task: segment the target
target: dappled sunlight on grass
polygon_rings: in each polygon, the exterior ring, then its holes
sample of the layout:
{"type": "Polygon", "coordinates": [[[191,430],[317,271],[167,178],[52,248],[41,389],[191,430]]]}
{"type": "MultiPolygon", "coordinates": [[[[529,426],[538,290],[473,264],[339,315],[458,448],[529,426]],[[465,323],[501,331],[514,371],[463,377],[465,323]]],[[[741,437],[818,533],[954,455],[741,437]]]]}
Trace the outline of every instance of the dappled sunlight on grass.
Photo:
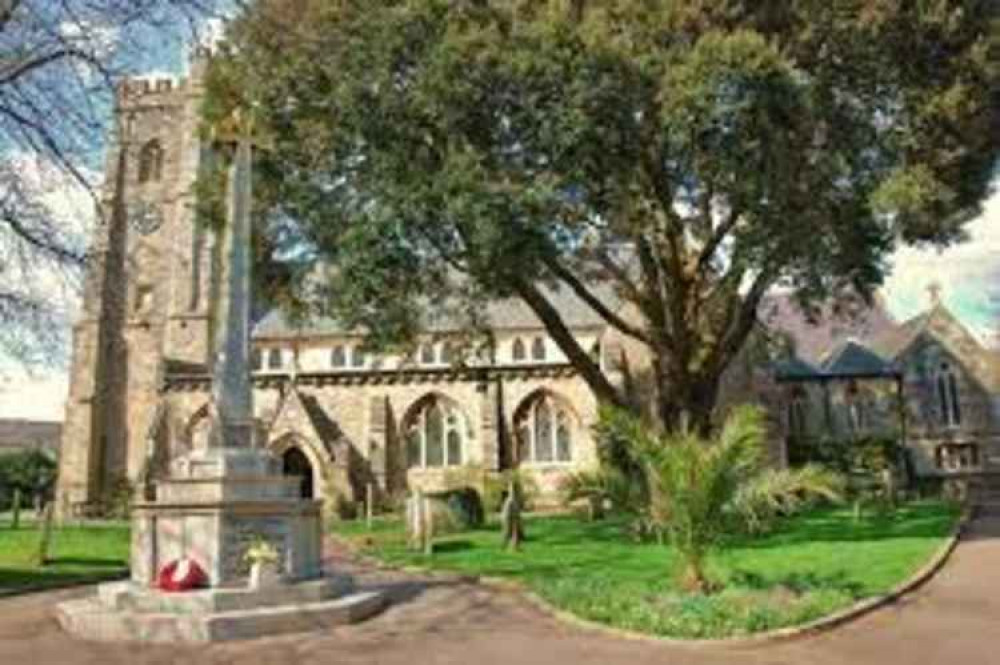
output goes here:
{"type": "Polygon", "coordinates": [[[706,596],[683,594],[675,586],[676,560],[671,547],[631,541],[627,520],[619,517],[591,523],[574,516],[535,516],[527,519],[527,539],[520,553],[503,550],[498,526],[439,537],[432,557],[407,550],[401,522],[381,519],[370,532],[362,523],[340,523],[333,530],[390,563],[519,580],[549,601],[580,616],[625,628],[678,637],[716,637],[750,633],[811,621],[861,599],[888,591],[922,566],[950,533],[959,513],[955,506],[929,502],[909,505],[889,515],[864,514],[858,521],[848,509],[822,509],[790,519],[774,532],[763,536],[734,538],[727,548],[712,557],[708,568],[713,579],[723,584],[720,592],[706,596]]]}

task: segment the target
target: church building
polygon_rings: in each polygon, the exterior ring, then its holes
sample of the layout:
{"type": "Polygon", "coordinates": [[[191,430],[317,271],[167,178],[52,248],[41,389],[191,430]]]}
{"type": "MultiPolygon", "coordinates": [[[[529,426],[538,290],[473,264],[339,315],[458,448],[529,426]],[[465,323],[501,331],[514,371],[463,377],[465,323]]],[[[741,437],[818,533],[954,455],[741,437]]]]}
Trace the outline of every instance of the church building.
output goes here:
{"type": "MultiPolygon", "coordinates": [[[[593,432],[599,404],[529,308],[512,299],[488,304],[492,347],[472,355],[459,352],[464,331],[458,323],[435,318],[411,353],[369,354],[361,336],[328,320],[293,326],[276,310],[259,319],[253,330],[253,384],[259,443],[280,459],[286,472],[302,477],[302,495],[323,499],[331,512],[356,506],[370,488],[386,503],[413,488],[439,489],[458,483],[475,484],[517,462],[538,488],[539,505],[558,503],[560,481],[571,471],[595,467],[598,461],[593,432]]],[[[129,80],[120,84],[107,171],[103,223],[96,228],[81,320],[74,327],[71,382],[63,434],[57,506],[63,516],[96,510],[111,497],[149,484],[171,459],[208,443],[210,416],[209,371],[215,236],[196,221],[196,180],[213,156],[199,132],[199,105],[207,53],[198,53],[186,80],[129,80]]],[[[786,460],[785,444],[804,437],[882,431],[904,436],[920,474],[971,473],[990,468],[1000,426],[1000,384],[995,353],[984,348],[939,302],[922,316],[899,326],[879,308],[848,324],[806,325],[786,300],[775,296],[761,314],[763,326],[789,335],[796,356],[776,365],[734,368],[724,384],[728,402],[752,399],[768,408],[774,428],[776,464],[786,460]]],[[[628,345],[593,311],[569,292],[552,292],[550,297],[574,337],[593,354],[613,384],[624,385],[634,364],[628,345]]]]}

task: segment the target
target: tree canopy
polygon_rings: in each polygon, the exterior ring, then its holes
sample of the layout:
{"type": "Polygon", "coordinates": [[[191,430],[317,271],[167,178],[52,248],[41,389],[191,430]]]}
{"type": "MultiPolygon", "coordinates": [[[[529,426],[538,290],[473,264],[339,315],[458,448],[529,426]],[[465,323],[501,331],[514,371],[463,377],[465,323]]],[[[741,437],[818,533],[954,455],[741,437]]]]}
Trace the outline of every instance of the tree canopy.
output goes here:
{"type": "Polygon", "coordinates": [[[216,121],[237,106],[250,107],[276,142],[259,164],[258,213],[266,235],[284,238],[285,257],[332,268],[306,295],[308,301],[383,340],[413,335],[424,303],[460,301],[473,320],[487,298],[516,297],[525,301],[601,400],[622,405],[624,398],[572,336],[541,285],[572,290],[611,326],[649,350],[661,422],[670,429],[686,414],[704,430],[718,397],[719,379],[753,330],[761,300],[772,287],[792,288],[806,309],[848,292],[868,297],[881,282],[888,257],[898,243],[954,243],[988,192],[999,140],[996,2],[976,0],[258,0],[231,25],[226,43],[210,70],[206,119],[216,121]],[[593,286],[613,284],[615,304],[593,286]]]}

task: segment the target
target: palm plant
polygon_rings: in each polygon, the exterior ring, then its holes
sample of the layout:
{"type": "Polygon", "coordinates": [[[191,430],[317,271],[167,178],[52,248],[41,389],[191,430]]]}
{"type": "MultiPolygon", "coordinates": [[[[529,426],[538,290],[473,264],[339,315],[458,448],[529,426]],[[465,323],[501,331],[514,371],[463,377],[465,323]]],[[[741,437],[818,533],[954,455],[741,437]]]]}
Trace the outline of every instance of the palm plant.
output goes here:
{"type": "Polygon", "coordinates": [[[768,466],[765,453],[765,425],[763,413],[753,406],[735,409],[716,438],[709,441],[687,431],[658,437],[634,423],[628,424],[629,416],[617,415],[618,429],[628,439],[631,455],[644,469],[649,497],[649,515],[666,533],[683,563],[682,585],[691,591],[704,592],[711,587],[705,571],[706,559],[712,550],[724,545],[725,537],[741,529],[759,531],[776,517],[794,511],[811,498],[819,496],[832,500],[839,500],[841,482],[837,475],[814,466],[791,469],[776,469],[768,466]]]}

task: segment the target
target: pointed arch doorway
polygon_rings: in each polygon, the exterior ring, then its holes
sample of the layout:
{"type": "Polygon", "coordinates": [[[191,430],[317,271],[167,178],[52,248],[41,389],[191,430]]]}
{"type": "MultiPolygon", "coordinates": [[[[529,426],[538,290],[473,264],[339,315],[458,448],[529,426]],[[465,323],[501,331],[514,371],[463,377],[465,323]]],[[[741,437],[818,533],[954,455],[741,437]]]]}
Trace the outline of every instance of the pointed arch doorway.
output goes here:
{"type": "Polygon", "coordinates": [[[304,499],[315,499],[314,470],[310,461],[300,448],[294,446],[287,449],[282,455],[282,469],[284,474],[288,476],[295,476],[301,478],[300,493],[300,497],[304,499]]]}

